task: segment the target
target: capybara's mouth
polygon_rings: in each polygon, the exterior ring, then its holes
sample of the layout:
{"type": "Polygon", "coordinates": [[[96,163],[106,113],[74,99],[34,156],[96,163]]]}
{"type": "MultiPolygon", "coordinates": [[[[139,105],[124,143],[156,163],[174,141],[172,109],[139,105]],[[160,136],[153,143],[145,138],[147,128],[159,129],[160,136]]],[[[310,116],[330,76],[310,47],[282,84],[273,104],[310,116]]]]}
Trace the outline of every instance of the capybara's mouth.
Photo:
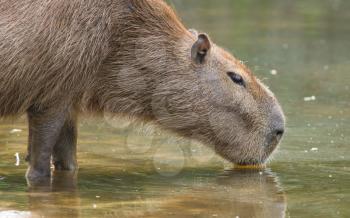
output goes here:
{"type": "Polygon", "coordinates": [[[264,165],[265,165],[266,159],[268,158],[263,158],[265,159],[258,159],[260,160],[256,159],[246,160],[242,160],[237,163],[235,163],[233,164],[239,166],[244,167],[248,167],[246,168],[253,167],[258,167],[264,165]]]}
{"type": "Polygon", "coordinates": [[[241,159],[238,157],[231,157],[227,155],[224,155],[220,154],[220,156],[221,156],[232,163],[234,166],[238,166],[240,168],[263,168],[265,165],[271,153],[266,153],[264,152],[263,154],[255,155],[245,159],[241,159]]]}
{"type": "Polygon", "coordinates": [[[229,161],[236,166],[251,168],[261,168],[266,165],[265,164],[274,151],[278,144],[271,146],[264,146],[260,145],[255,147],[255,149],[252,149],[249,153],[249,151],[242,152],[242,148],[237,148],[237,150],[235,150],[229,149],[229,152],[225,151],[225,149],[221,150],[216,150],[217,154],[218,154],[225,159],[229,161]]]}

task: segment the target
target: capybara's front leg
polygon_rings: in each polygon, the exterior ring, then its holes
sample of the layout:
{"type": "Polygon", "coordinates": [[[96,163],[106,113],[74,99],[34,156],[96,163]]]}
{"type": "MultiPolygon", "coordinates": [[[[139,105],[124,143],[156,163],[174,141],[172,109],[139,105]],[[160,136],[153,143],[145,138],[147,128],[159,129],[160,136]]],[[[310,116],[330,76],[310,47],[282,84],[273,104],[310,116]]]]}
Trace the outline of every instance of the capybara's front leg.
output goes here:
{"type": "MultiPolygon", "coordinates": [[[[29,164],[30,162],[30,158],[31,154],[30,156],[31,150],[31,146],[33,139],[32,135],[33,137],[32,131],[33,133],[32,127],[33,129],[32,124],[31,126],[29,122],[28,133],[28,140],[27,155],[25,159],[29,164]]],[[[30,119],[29,113],[28,114],[28,123],[30,119]]]]}
{"type": "Polygon", "coordinates": [[[77,123],[76,116],[74,113],[70,113],[67,117],[61,131],[58,139],[54,147],[53,154],[53,162],[56,170],[67,171],[74,171],[77,167],[76,151],[77,139],[77,123]]]}
{"type": "Polygon", "coordinates": [[[30,133],[29,140],[29,150],[30,148],[29,157],[29,167],[26,176],[28,180],[33,181],[44,178],[50,177],[50,165],[51,157],[53,150],[65,121],[67,110],[55,110],[55,112],[49,111],[38,111],[34,109],[28,109],[28,118],[30,133]]]}

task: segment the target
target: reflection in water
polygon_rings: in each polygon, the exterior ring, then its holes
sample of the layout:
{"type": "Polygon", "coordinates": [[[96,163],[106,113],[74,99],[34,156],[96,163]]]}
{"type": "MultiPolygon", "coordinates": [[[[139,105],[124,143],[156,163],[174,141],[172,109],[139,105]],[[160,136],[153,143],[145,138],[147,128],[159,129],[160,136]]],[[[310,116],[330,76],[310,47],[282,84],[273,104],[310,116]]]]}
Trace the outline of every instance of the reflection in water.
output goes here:
{"type": "Polygon", "coordinates": [[[50,181],[42,181],[42,183],[34,184],[29,184],[28,193],[28,205],[30,212],[31,210],[32,217],[79,217],[80,200],[77,187],[77,173],[61,172],[55,172],[52,177],[50,181]]]}
{"type": "Polygon", "coordinates": [[[105,193],[101,196],[95,196],[95,198],[105,198],[97,204],[91,203],[91,199],[84,199],[85,193],[79,191],[76,174],[62,173],[55,173],[50,184],[37,184],[29,186],[27,194],[29,212],[11,212],[14,217],[98,217],[191,217],[195,216],[204,217],[285,217],[286,203],[284,195],[279,186],[277,177],[268,170],[258,171],[260,170],[234,169],[210,178],[200,173],[196,173],[185,170],[180,177],[171,179],[155,174],[148,176],[139,176],[146,186],[133,188],[140,189],[136,194],[130,190],[122,190],[126,187],[130,187],[130,180],[135,180],[135,174],[122,174],[117,176],[119,183],[117,198],[110,193],[105,193]],[[158,189],[154,190],[153,184],[157,184],[158,189]],[[188,184],[185,186],[178,186],[184,183],[188,184]]]}
{"type": "Polygon", "coordinates": [[[185,217],[191,215],[200,215],[200,217],[277,217],[285,217],[286,203],[284,195],[279,187],[277,177],[268,171],[250,170],[235,170],[227,171],[211,182],[198,178],[194,178],[194,182],[189,192],[185,192],[175,196],[162,207],[169,211],[176,211],[173,216],[180,217],[185,217]]]}
{"type": "Polygon", "coordinates": [[[237,213],[242,217],[285,217],[286,207],[287,209],[286,199],[280,187],[276,176],[268,170],[262,171],[253,169],[251,170],[244,170],[236,169],[238,170],[227,171],[222,177],[218,179],[218,183],[229,189],[230,196],[232,199],[233,212],[237,213]]]}

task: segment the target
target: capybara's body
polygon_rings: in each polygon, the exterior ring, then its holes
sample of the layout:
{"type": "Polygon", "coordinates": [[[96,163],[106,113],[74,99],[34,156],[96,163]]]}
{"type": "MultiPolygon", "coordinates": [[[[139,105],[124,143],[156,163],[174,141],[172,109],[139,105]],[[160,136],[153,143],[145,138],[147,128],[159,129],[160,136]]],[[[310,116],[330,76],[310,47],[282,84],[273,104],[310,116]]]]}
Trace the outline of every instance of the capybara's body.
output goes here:
{"type": "Polygon", "coordinates": [[[206,34],[199,34],[193,30],[187,30],[174,13],[162,0],[72,0],[68,1],[52,0],[0,0],[0,117],[15,116],[27,113],[29,125],[28,161],[30,166],[27,175],[31,179],[40,178],[50,175],[50,158],[52,157],[57,170],[72,170],[76,168],[76,141],[77,133],[76,124],[77,114],[86,111],[96,113],[113,113],[140,118],[154,123],[183,136],[193,138],[213,147],[218,154],[233,162],[243,164],[255,164],[264,162],[275,148],[283,134],[284,120],[282,111],[272,93],[264,87],[242,63],[212,42],[206,34]]]}
{"type": "Polygon", "coordinates": [[[91,89],[92,83],[95,79],[102,64],[111,52],[110,47],[112,36],[112,27],[116,28],[117,17],[113,16],[113,6],[112,1],[94,1],[74,0],[70,1],[50,0],[25,0],[21,1],[13,0],[0,0],[0,7],[0,100],[0,114],[4,116],[21,114],[25,112],[31,107],[56,107],[69,101],[78,101],[87,89],[91,89]]]}

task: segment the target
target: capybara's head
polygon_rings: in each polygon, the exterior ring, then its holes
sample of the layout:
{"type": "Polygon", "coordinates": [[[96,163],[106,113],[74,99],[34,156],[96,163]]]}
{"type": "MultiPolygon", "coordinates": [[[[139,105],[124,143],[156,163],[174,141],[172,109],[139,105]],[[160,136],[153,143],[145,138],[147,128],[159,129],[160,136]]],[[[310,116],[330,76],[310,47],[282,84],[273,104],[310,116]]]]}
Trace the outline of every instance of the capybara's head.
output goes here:
{"type": "Polygon", "coordinates": [[[152,98],[152,111],[156,121],[162,126],[183,135],[200,141],[212,147],[220,155],[231,162],[244,165],[251,164],[263,164],[275,149],[280,141],[284,132],[285,120],[283,113],[279,104],[271,91],[259,81],[243,63],[224,50],[213,43],[206,34],[199,34],[195,31],[190,31],[181,41],[175,50],[179,53],[169,53],[163,70],[167,73],[158,74],[152,98]]]}

